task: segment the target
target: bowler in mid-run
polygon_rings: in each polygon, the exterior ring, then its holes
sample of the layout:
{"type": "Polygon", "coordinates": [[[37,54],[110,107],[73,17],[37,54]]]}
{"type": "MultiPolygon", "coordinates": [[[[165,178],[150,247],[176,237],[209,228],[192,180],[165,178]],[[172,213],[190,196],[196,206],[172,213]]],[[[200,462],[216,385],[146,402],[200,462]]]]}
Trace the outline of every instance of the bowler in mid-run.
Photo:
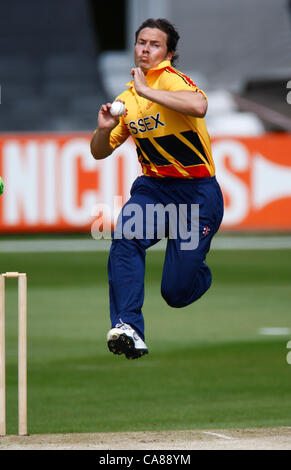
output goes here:
{"type": "Polygon", "coordinates": [[[178,213],[181,207],[187,208],[187,227],[191,226],[191,210],[193,206],[199,207],[199,218],[197,229],[197,243],[193,249],[185,249],[180,231],[176,230],[177,236],[170,238],[171,215],[165,218],[165,234],[167,242],[161,285],[161,294],[169,306],[178,308],[186,306],[199,299],[210,287],[212,280],[211,272],[205,261],[213,237],[221,223],[223,215],[223,197],[215,175],[215,168],[211,151],[211,145],[204,118],[207,110],[207,98],[204,92],[188,77],[174,67],[179,34],[173,25],[165,19],[153,19],[149,18],[136,30],[134,55],[135,65],[131,72],[132,80],[127,84],[128,88],[116,98],[125,104],[126,113],[120,117],[110,115],[111,103],[101,105],[98,116],[98,124],[91,141],[91,153],[96,160],[106,158],[131,135],[135,143],[143,174],[133,182],[130,198],[122,209],[118,223],[119,236],[113,236],[108,263],[111,327],[107,335],[108,348],[115,354],[123,354],[129,359],[138,358],[149,352],[145,342],[143,313],[145,262],[146,250],[160,240],[159,217],[153,224],[151,236],[147,236],[146,225],[147,206],[175,207],[178,213]],[[133,205],[140,207],[144,224],[141,235],[132,237],[128,231],[129,209],[133,205]]]}

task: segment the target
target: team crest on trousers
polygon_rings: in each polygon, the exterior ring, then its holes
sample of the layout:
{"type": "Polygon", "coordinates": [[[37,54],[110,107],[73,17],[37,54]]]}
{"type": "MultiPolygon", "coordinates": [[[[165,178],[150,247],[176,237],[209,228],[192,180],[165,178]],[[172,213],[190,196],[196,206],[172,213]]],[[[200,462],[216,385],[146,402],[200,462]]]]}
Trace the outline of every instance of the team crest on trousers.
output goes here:
{"type": "Polygon", "coordinates": [[[210,231],[210,227],[208,226],[206,226],[203,228],[203,232],[202,233],[205,238],[209,233],[210,231]]]}

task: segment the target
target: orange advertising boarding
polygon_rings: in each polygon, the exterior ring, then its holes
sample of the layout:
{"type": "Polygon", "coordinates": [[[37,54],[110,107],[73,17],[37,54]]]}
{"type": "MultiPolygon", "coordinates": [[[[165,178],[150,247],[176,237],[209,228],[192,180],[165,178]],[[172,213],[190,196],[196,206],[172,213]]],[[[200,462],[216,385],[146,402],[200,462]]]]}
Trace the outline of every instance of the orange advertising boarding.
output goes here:
{"type": "MultiPolygon", "coordinates": [[[[0,233],[89,231],[96,216],[95,206],[100,204],[111,208],[115,219],[123,202],[127,200],[132,182],[141,172],[133,143],[130,139],[121,146],[108,158],[98,161],[94,160],[90,153],[91,133],[48,134],[14,134],[0,135],[0,172],[5,184],[4,194],[0,198],[0,233]]],[[[225,211],[222,228],[226,230],[287,231],[291,230],[291,135],[278,133],[249,138],[221,137],[212,140],[212,148],[216,169],[217,178],[221,186],[225,202],[225,211]]]]}
{"type": "Polygon", "coordinates": [[[239,230],[274,230],[285,231],[291,229],[291,134],[268,134],[261,137],[243,138],[223,138],[215,139],[212,144],[217,175],[222,187],[225,203],[225,213],[223,223],[223,228],[239,230]]]}

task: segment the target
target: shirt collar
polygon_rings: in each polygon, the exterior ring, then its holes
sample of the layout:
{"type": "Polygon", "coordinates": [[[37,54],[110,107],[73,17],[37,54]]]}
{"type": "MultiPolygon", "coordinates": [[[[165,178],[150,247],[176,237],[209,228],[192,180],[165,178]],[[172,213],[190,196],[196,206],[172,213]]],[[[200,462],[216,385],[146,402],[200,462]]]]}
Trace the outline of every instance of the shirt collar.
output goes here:
{"type": "MultiPolygon", "coordinates": [[[[151,73],[156,71],[159,70],[165,69],[167,67],[171,66],[171,62],[169,60],[165,60],[161,62],[157,65],[157,66],[151,69],[147,72],[147,75],[151,74],[151,73]]],[[[130,87],[134,87],[133,86],[134,81],[132,79],[130,82],[126,83],[126,86],[130,87]]]]}

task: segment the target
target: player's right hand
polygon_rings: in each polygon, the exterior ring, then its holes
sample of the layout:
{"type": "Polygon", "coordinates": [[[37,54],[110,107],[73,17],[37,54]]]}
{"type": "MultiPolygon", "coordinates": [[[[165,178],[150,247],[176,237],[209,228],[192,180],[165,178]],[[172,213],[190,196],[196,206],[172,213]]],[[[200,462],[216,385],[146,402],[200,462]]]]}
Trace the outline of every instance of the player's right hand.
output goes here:
{"type": "Polygon", "coordinates": [[[106,103],[108,104],[103,104],[100,109],[98,115],[98,129],[102,130],[103,129],[111,130],[118,125],[119,121],[119,116],[112,116],[110,112],[111,104],[112,103],[106,103]]]}

